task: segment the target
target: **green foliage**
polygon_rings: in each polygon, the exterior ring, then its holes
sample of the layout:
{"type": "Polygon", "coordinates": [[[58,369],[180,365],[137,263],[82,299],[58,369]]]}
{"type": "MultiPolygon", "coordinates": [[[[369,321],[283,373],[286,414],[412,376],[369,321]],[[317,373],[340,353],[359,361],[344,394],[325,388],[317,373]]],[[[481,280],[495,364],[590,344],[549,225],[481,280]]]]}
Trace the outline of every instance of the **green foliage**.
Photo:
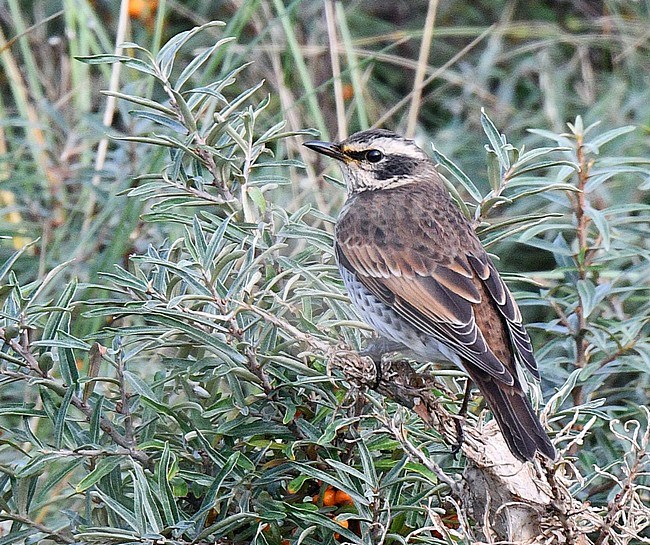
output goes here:
{"type": "MultiPolygon", "coordinates": [[[[135,26],[148,49],[132,43],[119,55],[106,55],[112,44],[94,9],[85,2],[68,2],[65,27],[80,34],[70,51],[86,63],[73,62],[74,106],[58,116],[52,91],[29,67],[40,64],[28,47],[21,51],[31,96],[42,99],[40,110],[19,100],[21,79],[11,78],[12,113],[32,124],[8,123],[1,166],[13,165],[5,187],[14,194],[21,221],[4,218],[7,235],[43,237],[36,245],[6,252],[0,272],[2,304],[0,518],[7,522],[0,543],[287,543],[432,543],[469,541],[468,529],[458,528],[446,485],[409,453],[392,429],[397,426],[452,477],[463,468],[420,419],[371,392],[354,391],[326,366],[334,347],[359,347],[369,329],[354,318],[338,277],[331,249],[333,217],[341,192],[314,180],[318,164],[300,162],[294,138],[310,125],[333,134],[330,84],[317,75],[325,55],[301,51],[301,43],[326,39],[301,2],[288,4],[245,2],[224,27],[218,22],[179,32],[162,46],[162,15],[152,34],[135,26]],[[119,65],[124,86],[104,94],[118,98],[121,122],[112,127],[106,165],[96,173],[93,150],[105,130],[90,119],[96,86],[104,86],[119,65]],[[63,166],[78,173],[61,185],[47,158],[63,156],[68,140],[81,141],[77,155],[63,166]],[[347,493],[352,503],[329,502],[330,487],[347,493]],[[260,60],[259,43],[269,48],[260,60]]],[[[500,26],[484,35],[485,6],[445,7],[439,20],[463,20],[465,26],[443,26],[432,55],[442,65],[459,53],[461,36],[481,38],[462,58],[473,67],[448,66],[425,93],[421,127],[439,130],[434,153],[455,197],[491,250],[504,257],[502,268],[526,273],[510,276],[527,290],[516,294],[532,323],[549,415],[562,451],[577,458],[573,493],[589,499],[603,517],[611,499],[628,485],[647,503],[647,415],[649,383],[647,201],[649,170],[643,132],[623,125],[648,122],[642,53],[631,46],[647,29],[641,5],[635,17],[609,2],[611,41],[602,39],[603,21],[575,13],[559,16],[540,6],[499,11],[500,26]],[[509,126],[510,139],[527,144],[509,144],[496,126],[509,126]],[[599,56],[607,53],[616,61],[610,70],[599,56]],[[527,17],[549,21],[530,26],[518,19],[527,17]],[[569,34],[563,26],[576,24],[580,33],[569,34]],[[565,134],[563,120],[575,118],[565,134]]],[[[378,37],[401,25],[382,14],[336,4],[335,15],[348,64],[341,77],[355,90],[348,112],[352,129],[378,118],[405,93],[394,76],[406,60],[395,52],[398,42],[377,46],[378,37]]],[[[16,2],[10,2],[16,34],[22,33],[16,2]]],[[[455,392],[457,372],[446,372],[447,384],[455,392]]],[[[200,21],[208,3],[191,5],[200,21]]],[[[11,64],[7,49],[2,60],[8,75],[11,64]]],[[[469,420],[482,418],[474,402],[469,420]]]]}

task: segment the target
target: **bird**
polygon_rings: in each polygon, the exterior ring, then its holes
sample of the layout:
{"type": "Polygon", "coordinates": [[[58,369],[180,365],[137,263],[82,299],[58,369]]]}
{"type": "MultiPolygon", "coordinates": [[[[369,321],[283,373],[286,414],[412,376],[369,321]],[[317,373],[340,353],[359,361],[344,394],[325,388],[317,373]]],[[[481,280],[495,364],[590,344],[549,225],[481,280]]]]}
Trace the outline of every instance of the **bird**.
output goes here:
{"type": "Polygon", "coordinates": [[[477,236],[471,223],[454,202],[432,160],[414,141],[386,129],[371,129],[356,133],[341,142],[305,141],[305,147],[339,161],[347,190],[347,196],[335,225],[335,256],[344,285],[361,318],[376,331],[387,352],[399,347],[407,349],[426,361],[448,360],[464,370],[481,393],[495,418],[510,451],[521,462],[532,460],[537,452],[552,460],[556,459],[556,451],[527,397],[528,381],[525,370],[538,381],[540,376],[531,341],[524,326],[520,309],[477,236]]]}

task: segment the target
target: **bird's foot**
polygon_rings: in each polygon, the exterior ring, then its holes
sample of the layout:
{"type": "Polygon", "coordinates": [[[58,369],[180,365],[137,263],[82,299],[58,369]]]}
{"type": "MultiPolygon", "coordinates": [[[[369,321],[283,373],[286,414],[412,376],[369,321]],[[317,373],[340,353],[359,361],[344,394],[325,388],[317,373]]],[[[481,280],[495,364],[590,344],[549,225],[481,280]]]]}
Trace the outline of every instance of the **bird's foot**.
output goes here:
{"type": "Polygon", "coordinates": [[[384,354],[397,351],[403,349],[404,345],[400,343],[379,337],[371,338],[366,346],[360,353],[360,355],[370,357],[373,361],[376,373],[375,377],[375,389],[377,388],[382,378],[382,358],[384,354]]]}

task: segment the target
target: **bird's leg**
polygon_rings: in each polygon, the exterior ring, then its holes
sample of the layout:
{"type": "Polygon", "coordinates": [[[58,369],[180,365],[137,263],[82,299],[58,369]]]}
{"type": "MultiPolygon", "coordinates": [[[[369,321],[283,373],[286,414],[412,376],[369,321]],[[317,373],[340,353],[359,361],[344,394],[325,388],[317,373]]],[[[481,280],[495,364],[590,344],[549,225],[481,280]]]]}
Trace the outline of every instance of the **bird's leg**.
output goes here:
{"type": "Polygon", "coordinates": [[[372,337],[369,341],[365,348],[360,353],[361,355],[370,357],[375,365],[376,374],[375,387],[380,383],[382,376],[382,357],[384,354],[401,350],[405,348],[403,344],[398,342],[389,340],[382,337],[372,337]]]}
{"type": "Polygon", "coordinates": [[[456,434],[456,443],[452,449],[452,454],[455,459],[461,448],[464,440],[464,434],[463,425],[469,402],[471,391],[471,380],[467,378],[464,391],[462,403],[456,419],[455,418],[456,434]]]}
{"type": "Polygon", "coordinates": [[[360,353],[361,355],[370,357],[374,360],[380,360],[383,355],[387,353],[394,352],[405,349],[405,346],[401,343],[383,338],[384,337],[373,337],[368,342],[365,348],[360,353]]]}

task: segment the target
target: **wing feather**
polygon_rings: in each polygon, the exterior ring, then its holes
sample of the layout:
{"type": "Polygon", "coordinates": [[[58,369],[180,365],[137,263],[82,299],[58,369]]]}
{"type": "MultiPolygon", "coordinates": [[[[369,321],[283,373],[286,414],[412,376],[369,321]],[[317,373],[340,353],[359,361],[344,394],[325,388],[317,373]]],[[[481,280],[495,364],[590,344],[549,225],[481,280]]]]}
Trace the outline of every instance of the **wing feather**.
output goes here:
{"type": "Polygon", "coordinates": [[[535,376],[539,376],[530,340],[521,322],[521,315],[511,294],[486,254],[469,253],[432,266],[432,260],[425,255],[409,250],[399,252],[392,248],[388,252],[382,246],[362,244],[357,240],[337,243],[337,257],[373,294],[393,309],[415,329],[431,336],[464,359],[472,363],[498,380],[507,384],[514,384],[515,368],[509,369],[493,352],[476,322],[474,306],[482,304],[486,293],[492,299],[504,320],[516,359],[528,368],[535,376]],[[476,284],[479,279],[485,288],[480,291],[476,284]]]}
{"type": "Polygon", "coordinates": [[[473,281],[471,276],[468,277],[455,271],[454,269],[443,266],[435,269],[432,273],[433,278],[442,286],[451,292],[453,292],[471,303],[478,304],[481,300],[480,294],[473,281]]]}
{"type": "Polygon", "coordinates": [[[349,269],[373,295],[392,308],[415,329],[431,336],[464,359],[472,363],[501,382],[510,385],[514,383],[513,375],[489,348],[475,321],[472,301],[480,297],[477,290],[468,289],[471,293],[471,301],[465,298],[457,292],[450,290],[436,280],[434,276],[424,277],[411,274],[407,276],[402,275],[404,268],[400,268],[400,276],[392,276],[385,278],[379,265],[368,267],[368,253],[358,246],[346,247],[339,245],[337,251],[339,263],[349,269]]]}
{"type": "Polygon", "coordinates": [[[514,348],[514,353],[517,360],[527,368],[536,378],[540,377],[533,351],[532,344],[523,324],[521,313],[510,291],[500,276],[494,265],[489,259],[486,253],[479,257],[468,255],[468,261],[472,268],[483,282],[505,321],[509,336],[514,348]]]}

